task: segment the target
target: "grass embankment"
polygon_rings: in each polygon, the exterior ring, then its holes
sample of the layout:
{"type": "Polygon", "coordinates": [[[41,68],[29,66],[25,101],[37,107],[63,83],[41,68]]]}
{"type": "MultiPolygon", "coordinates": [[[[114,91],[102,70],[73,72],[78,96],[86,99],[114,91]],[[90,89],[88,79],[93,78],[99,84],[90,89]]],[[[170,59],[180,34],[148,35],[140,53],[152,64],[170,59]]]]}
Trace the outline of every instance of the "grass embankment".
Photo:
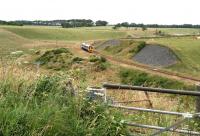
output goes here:
{"type": "Polygon", "coordinates": [[[0,81],[0,134],[5,136],[16,135],[14,136],[23,135],[55,135],[78,136],[93,135],[102,136],[109,135],[111,136],[123,134],[126,135],[127,133],[125,126],[121,123],[120,123],[122,115],[120,113],[113,110],[109,110],[106,106],[102,104],[97,101],[91,101],[86,98],[84,91],[81,94],[81,90],[75,90],[79,92],[77,96],[73,96],[72,90],[71,86],[67,86],[67,79],[68,75],[60,75],[44,76],[36,77],[27,81],[25,77],[20,76],[16,77],[10,74],[3,77],[0,81]]]}
{"type": "Polygon", "coordinates": [[[186,37],[184,38],[171,38],[153,39],[155,40],[154,43],[156,43],[164,45],[170,47],[175,53],[178,57],[180,61],[176,64],[172,66],[171,65],[168,69],[181,73],[188,74],[186,75],[191,75],[195,77],[200,77],[200,51],[199,53],[200,47],[200,40],[198,40],[192,37],[186,37]]]}
{"type": "Polygon", "coordinates": [[[111,43],[107,43],[103,42],[97,44],[100,44],[95,46],[97,46],[97,49],[100,48],[99,50],[100,50],[107,54],[112,55],[119,58],[124,59],[130,59],[143,48],[146,46],[146,43],[142,41],[137,42],[139,41],[129,40],[115,40],[118,41],[118,45],[112,44],[112,40],[111,39],[111,43]]]}
{"type": "Polygon", "coordinates": [[[3,29],[5,29],[16,34],[29,39],[40,40],[54,40],[73,41],[82,41],[89,40],[106,39],[121,38],[126,36],[126,32],[117,31],[111,30],[104,30],[98,29],[100,30],[95,30],[80,28],[72,28],[68,29],[52,27],[34,27],[27,26],[23,27],[3,27],[3,29]]]}
{"type": "Polygon", "coordinates": [[[28,49],[24,46],[22,46],[28,43],[30,43],[30,41],[24,38],[17,35],[11,33],[0,28],[0,56],[2,56],[9,55],[11,52],[19,50],[26,50],[28,49]]]}

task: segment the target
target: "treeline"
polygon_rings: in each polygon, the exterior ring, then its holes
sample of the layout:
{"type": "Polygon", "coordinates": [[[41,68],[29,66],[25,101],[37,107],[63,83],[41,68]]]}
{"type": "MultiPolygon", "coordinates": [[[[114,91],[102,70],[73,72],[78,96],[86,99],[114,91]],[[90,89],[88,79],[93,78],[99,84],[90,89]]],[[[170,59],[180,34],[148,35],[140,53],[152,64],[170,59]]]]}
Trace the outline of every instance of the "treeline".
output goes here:
{"type": "Polygon", "coordinates": [[[0,23],[2,25],[20,25],[18,26],[27,25],[31,25],[48,26],[62,26],[64,28],[82,27],[101,26],[105,26],[109,24],[108,23],[107,21],[99,20],[95,22],[93,20],[89,19],[73,19],[69,20],[52,20],[48,21],[38,20],[33,21],[23,20],[19,20],[10,22],[2,21],[0,23]]]}
{"type": "Polygon", "coordinates": [[[70,20],[66,20],[64,23],[61,24],[63,28],[67,28],[80,27],[89,27],[94,26],[94,22],[92,20],[88,19],[89,20],[83,19],[74,19],[70,20]]]}
{"type": "Polygon", "coordinates": [[[152,24],[138,24],[134,23],[122,22],[124,23],[119,23],[114,26],[113,28],[115,29],[121,27],[128,27],[126,28],[133,27],[141,27],[145,29],[146,28],[200,28],[200,25],[185,24],[177,25],[176,24],[172,25],[166,25],[152,24]]]}
{"type": "Polygon", "coordinates": [[[0,25],[12,25],[19,26],[23,26],[23,24],[15,21],[7,21],[9,22],[0,20],[0,25]]]}
{"type": "Polygon", "coordinates": [[[47,26],[62,26],[60,25],[66,21],[67,20],[52,20],[48,21],[38,20],[33,21],[23,20],[19,20],[14,22],[20,23],[24,25],[32,25],[47,26]]]}
{"type": "MultiPolygon", "coordinates": [[[[107,26],[108,24],[108,22],[103,20],[99,20],[95,22],[93,20],[89,19],[71,19],[69,20],[51,20],[47,21],[41,20],[30,21],[26,20],[8,21],[1,21],[0,19],[0,25],[15,25],[19,26],[28,25],[32,25],[49,26],[61,26],[64,28],[84,27],[99,26],[107,26]]],[[[184,24],[179,25],[175,24],[173,25],[169,25],[151,24],[145,24],[141,23],[137,24],[138,23],[132,23],[124,22],[122,23],[114,24],[113,29],[116,29],[122,27],[130,28],[133,27],[140,27],[144,30],[148,28],[200,28],[200,25],[184,24]]]]}
{"type": "Polygon", "coordinates": [[[67,28],[80,27],[85,27],[100,26],[105,26],[109,23],[106,21],[99,20],[95,22],[90,19],[86,20],[87,19],[73,19],[71,20],[67,20],[63,23],[61,24],[63,28],[67,28]]]}

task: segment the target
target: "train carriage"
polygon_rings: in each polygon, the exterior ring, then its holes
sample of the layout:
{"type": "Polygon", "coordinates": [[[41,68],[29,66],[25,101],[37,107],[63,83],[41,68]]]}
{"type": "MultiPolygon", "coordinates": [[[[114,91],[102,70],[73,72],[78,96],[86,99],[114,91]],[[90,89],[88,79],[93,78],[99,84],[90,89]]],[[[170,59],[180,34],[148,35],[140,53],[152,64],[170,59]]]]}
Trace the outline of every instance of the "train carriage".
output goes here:
{"type": "Polygon", "coordinates": [[[92,53],[94,49],[94,47],[92,45],[84,43],[82,43],[81,46],[82,49],[90,53],[92,53]]]}

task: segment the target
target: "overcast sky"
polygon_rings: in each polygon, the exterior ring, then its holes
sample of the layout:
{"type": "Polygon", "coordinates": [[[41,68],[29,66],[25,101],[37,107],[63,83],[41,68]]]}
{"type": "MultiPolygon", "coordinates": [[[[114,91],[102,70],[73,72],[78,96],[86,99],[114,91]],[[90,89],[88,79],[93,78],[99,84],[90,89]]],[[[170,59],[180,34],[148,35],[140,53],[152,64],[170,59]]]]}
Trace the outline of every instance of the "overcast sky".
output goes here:
{"type": "Polygon", "coordinates": [[[155,23],[160,24],[182,24],[187,23],[196,24],[200,24],[200,0],[0,0],[0,20],[43,20],[66,19],[83,19],[102,20],[106,20],[112,24],[115,23],[128,21],[127,22],[143,23],[147,24],[147,23],[151,24],[155,23]]]}

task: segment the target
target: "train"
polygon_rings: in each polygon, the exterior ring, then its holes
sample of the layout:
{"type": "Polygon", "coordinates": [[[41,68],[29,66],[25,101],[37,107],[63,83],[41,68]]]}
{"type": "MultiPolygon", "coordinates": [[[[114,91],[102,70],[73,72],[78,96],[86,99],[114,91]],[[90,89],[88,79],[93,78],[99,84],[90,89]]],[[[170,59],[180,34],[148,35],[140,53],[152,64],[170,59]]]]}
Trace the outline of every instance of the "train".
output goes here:
{"type": "Polygon", "coordinates": [[[90,53],[92,53],[94,51],[94,47],[92,45],[84,43],[82,43],[81,46],[82,49],[90,53]]]}

